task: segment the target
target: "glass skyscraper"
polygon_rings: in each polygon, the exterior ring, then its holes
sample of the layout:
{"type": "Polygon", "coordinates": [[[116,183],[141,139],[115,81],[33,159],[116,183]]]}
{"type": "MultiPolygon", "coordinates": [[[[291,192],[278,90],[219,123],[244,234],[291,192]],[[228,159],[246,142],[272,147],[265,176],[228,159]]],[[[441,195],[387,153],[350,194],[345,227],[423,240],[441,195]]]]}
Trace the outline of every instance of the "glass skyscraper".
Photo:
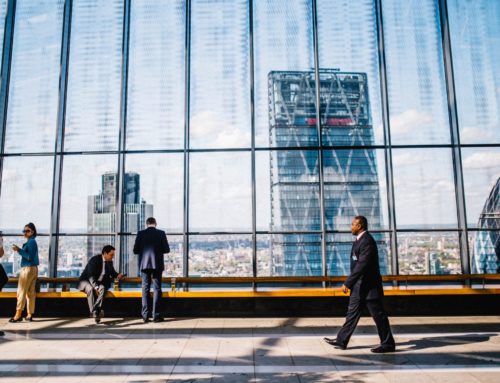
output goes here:
{"type": "MultiPolygon", "coordinates": [[[[375,150],[368,149],[330,150],[324,157],[324,188],[325,218],[335,230],[349,230],[351,219],[358,215],[366,216],[371,226],[382,227],[381,201],[375,150]]],[[[284,231],[317,231],[321,229],[321,224],[318,195],[321,185],[317,178],[319,164],[317,152],[304,150],[271,151],[271,228],[279,227],[284,231]]],[[[320,121],[323,145],[328,146],[342,145],[360,147],[374,145],[374,135],[371,119],[367,77],[365,73],[348,73],[322,69],[319,75],[320,121]]],[[[269,98],[270,140],[271,146],[293,148],[318,145],[318,135],[316,113],[316,84],[314,71],[301,72],[270,72],[269,77],[269,98]]],[[[271,243],[272,259],[285,269],[280,270],[276,264],[271,270],[278,274],[291,275],[322,275],[320,245],[308,234],[297,234],[288,235],[273,235],[271,243]],[[279,251],[284,259],[276,255],[279,251]]],[[[327,267],[329,274],[342,275],[349,273],[349,256],[353,236],[343,234],[336,242],[327,240],[326,244],[333,256],[329,257],[327,267]]],[[[384,241],[380,241],[380,259],[382,273],[387,273],[387,255],[384,241]]]]}

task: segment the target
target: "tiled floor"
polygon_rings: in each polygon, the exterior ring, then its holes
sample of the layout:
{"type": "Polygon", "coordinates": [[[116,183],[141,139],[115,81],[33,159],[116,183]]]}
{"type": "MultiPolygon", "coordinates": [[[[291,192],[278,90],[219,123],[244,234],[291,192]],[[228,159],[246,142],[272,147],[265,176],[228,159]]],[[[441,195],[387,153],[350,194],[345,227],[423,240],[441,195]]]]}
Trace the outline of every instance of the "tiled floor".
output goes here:
{"type": "Polygon", "coordinates": [[[410,318],[390,318],[399,349],[395,354],[375,355],[368,350],[379,342],[370,318],[363,318],[347,350],[338,350],[321,341],[323,336],[334,336],[343,318],[291,318],[211,319],[183,318],[169,319],[165,322],[144,324],[136,318],[105,318],[102,324],[96,326],[91,319],[57,319],[41,318],[31,323],[8,324],[5,318],[0,319],[0,327],[7,333],[0,341],[0,382],[198,382],[202,383],[217,382],[386,382],[461,382],[500,382],[500,317],[416,317],[410,318]]]}

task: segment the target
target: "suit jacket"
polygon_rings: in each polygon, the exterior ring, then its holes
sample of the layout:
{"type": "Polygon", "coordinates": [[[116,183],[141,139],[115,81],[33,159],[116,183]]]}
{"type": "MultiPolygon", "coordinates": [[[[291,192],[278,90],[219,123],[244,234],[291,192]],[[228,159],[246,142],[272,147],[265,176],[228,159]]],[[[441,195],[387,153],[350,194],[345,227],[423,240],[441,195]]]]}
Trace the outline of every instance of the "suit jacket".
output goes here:
{"type": "Polygon", "coordinates": [[[151,270],[164,271],[164,254],[169,253],[170,250],[167,238],[165,232],[154,227],[148,227],[147,229],[140,231],[137,235],[133,250],[135,254],[139,254],[139,270],[151,270]]]}
{"type": "Polygon", "coordinates": [[[109,289],[113,280],[119,275],[115,270],[112,261],[105,262],[105,271],[102,282],[98,282],[102,271],[103,263],[103,259],[101,253],[91,258],[86,266],[79,279],[81,281],[88,281],[96,289],[101,283],[107,289],[109,289]]]}
{"type": "Polygon", "coordinates": [[[351,290],[351,295],[363,299],[378,299],[383,297],[383,289],[382,278],[380,273],[378,251],[376,242],[369,232],[365,232],[360,239],[354,242],[351,252],[351,273],[344,284],[347,287],[351,290]]]}

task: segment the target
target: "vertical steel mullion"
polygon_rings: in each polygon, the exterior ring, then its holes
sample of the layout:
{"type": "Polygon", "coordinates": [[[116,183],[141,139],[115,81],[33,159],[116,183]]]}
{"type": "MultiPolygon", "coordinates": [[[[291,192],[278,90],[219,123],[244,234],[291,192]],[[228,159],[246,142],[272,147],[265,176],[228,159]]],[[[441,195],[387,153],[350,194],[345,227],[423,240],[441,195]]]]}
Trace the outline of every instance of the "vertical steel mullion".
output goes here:
{"type": "Polygon", "coordinates": [[[131,0],[124,0],[124,4],[122,46],[122,66],[120,116],[119,135],[119,147],[117,177],[116,221],[115,223],[117,231],[115,234],[115,243],[119,257],[119,262],[118,266],[119,270],[128,273],[128,263],[125,262],[125,251],[127,250],[124,245],[125,239],[122,233],[124,232],[124,200],[123,196],[124,192],[125,163],[126,135],[127,117],[128,83],[129,55],[130,21],[130,16],[131,0]]]}
{"type": "Polygon", "coordinates": [[[450,122],[450,132],[452,144],[452,154],[454,175],[456,204],[457,208],[457,216],[460,232],[460,249],[462,272],[464,274],[470,274],[471,270],[470,263],[467,223],[465,204],[464,185],[461,155],[459,126],[456,99],[456,95],[450,34],[449,28],[447,6],[447,0],[439,0],[439,6],[441,34],[443,49],[443,55],[448,106],[448,114],[450,122]]]}
{"type": "MultiPolygon", "coordinates": [[[[253,277],[256,277],[258,273],[257,268],[257,247],[256,224],[256,163],[255,140],[255,85],[254,62],[254,49],[253,26],[253,0],[249,0],[249,33],[250,77],[250,89],[251,123],[251,171],[252,193],[252,273],[253,277]]],[[[258,287],[254,284],[254,290],[258,287]]]]}
{"type": "Polygon", "coordinates": [[[189,158],[190,136],[190,69],[191,27],[191,0],[186,0],[185,51],[185,87],[184,110],[184,165],[184,195],[183,214],[184,218],[183,227],[183,276],[188,278],[189,272],[189,158]]]}
{"type": "Polygon", "coordinates": [[[383,26],[383,16],[381,0],[375,0],[377,21],[376,24],[377,29],[378,51],[379,69],[381,93],[382,115],[384,131],[386,172],[387,191],[389,222],[391,233],[391,272],[394,276],[399,274],[399,270],[396,223],[395,200],[392,153],[390,123],[390,115],[388,95],[387,72],[385,50],[385,44],[383,26]]]}
{"type": "Polygon", "coordinates": [[[3,158],[5,141],[7,116],[8,98],[10,78],[10,73],[12,57],[12,49],[14,33],[15,16],[16,8],[16,0],[9,0],[6,5],[7,9],[6,13],[4,35],[3,48],[2,63],[0,75],[0,117],[1,121],[0,132],[0,193],[1,195],[2,177],[4,157],[3,158]]]}
{"type": "MultiPolygon", "coordinates": [[[[319,147],[318,154],[319,155],[318,160],[320,187],[319,193],[320,203],[320,210],[321,240],[322,276],[327,276],[328,272],[326,258],[326,231],[324,193],[324,183],[323,160],[323,146],[320,109],[320,85],[319,62],[319,56],[318,52],[319,48],[318,37],[317,2],[317,0],[312,0],[313,33],[314,60],[316,100],[316,125],[318,137],[318,143],[319,147]]],[[[324,281],[323,284],[325,286],[324,281]]]]}
{"type": "Polygon", "coordinates": [[[65,124],[67,101],[68,70],[69,66],[70,45],[72,16],[72,10],[73,0],[66,0],[64,6],[62,38],[60,64],[59,90],[58,101],[58,109],[54,160],[52,198],[51,207],[50,239],[49,252],[49,277],[57,277],[57,266],[60,214],[60,206],[62,183],[62,176],[65,124]]]}

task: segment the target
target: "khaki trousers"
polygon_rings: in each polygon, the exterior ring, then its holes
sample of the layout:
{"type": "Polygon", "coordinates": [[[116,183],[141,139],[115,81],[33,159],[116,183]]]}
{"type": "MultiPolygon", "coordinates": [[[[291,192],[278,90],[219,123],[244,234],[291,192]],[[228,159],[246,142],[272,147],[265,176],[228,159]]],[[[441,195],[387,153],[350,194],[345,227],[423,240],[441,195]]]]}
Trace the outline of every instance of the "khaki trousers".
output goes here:
{"type": "Polygon", "coordinates": [[[26,303],[28,304],[27,313],[29,315],[33,315],[35,310],[36,290],[36,282],[38,275],[38,270],[37,266],[22,267],[19,278],[17,293],[17,305],[16,310],[20,311],[24,310],[26,303]]]}

